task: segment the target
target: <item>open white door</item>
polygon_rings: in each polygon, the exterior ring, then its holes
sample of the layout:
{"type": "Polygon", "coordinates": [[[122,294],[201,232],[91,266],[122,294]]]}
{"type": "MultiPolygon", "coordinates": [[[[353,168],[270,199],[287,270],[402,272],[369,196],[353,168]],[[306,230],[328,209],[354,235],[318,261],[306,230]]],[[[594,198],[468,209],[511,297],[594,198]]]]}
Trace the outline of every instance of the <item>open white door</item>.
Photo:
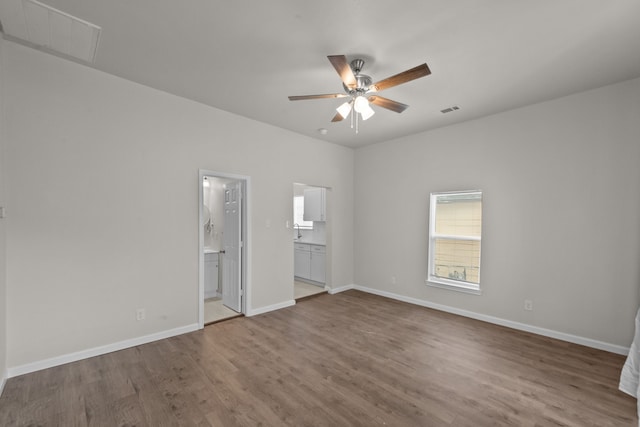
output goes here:
{"type": "Polygon", "coordinates": [[[234,311],[241,312],[241,284],[242,280],[241,273],[242,269],[241,260],[242,238],[241,228],[242,208],[242,185],[241,181],[235,181],[225,185],[224,196],[224,222],[223,243],[222,266],[222,294],[223,304],[234,311]]]}

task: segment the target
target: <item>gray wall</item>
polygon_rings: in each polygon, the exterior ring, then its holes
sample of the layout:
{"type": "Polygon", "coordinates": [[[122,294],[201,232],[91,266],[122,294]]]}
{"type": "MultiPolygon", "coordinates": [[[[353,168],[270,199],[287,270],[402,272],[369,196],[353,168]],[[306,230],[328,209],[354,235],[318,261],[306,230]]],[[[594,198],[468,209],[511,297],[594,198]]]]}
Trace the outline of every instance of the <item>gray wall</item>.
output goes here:
{"type": "Polygon", "coordinates": [[[420,300],[622,346],[628,347],[633,334],[633,320],[639,301],[640,271],[640,78],[618,84],[357,150],[355,179],[356,209],[356,284],[420,300]],[[426,286],[429,192],[473,189],[484,190],[481,286],[484,294],[476,296],[426,286]],[[523,311],[524,298],[534,300],[534,312],[523,311]],[[391,285],[391,276],[396,276],[397,284],[391,285]]]}
{"type": "Polygon", "coordinates": [[[7,201],[11,213],[7,223],[8,366],[15,367],[198,323],[198,169],[251,176],[251,263],[252,291],[249,308],[256,311],[293,300],[293,231],[284,224],[292,219],[293,182],[305,182],[331,187],[333,228],[330,282],[335,286],[353,283],[353,150],[308,138],[145,87],[8,41],[4,46],[5,116],[7,201]],[[146,321],[136,322],[135,308],[146,308],[146,321]],[[291,162],[291,153],[300,154],[291,162]]]}
{"type": "Polygon", "coordinates": [[[0,263],[6,262],[6,274],[0,275],[0,307],[8,309],[0,318],[0,369],[32,363],[196,323],[198,279],[198,168],[252,176],[252,310],[292,300],[293,246],[285,221],[290,219],[294,181],[331,188],[330,280],[333,288],[353,284],[623,346],[630,343],[639,294],[640,144],[640,79],[354,151],[301,136],[163,93],[6,41],[2,43],[0,74],[2,85],[0,204],[8,206],[9,218],[0,221],[0,240],[6,230],[6,255],[1,244],[0,263]],[[483,189],[485,196],[481,297],[425,287],[429,191],[483,189]],[[147,321],[135,322],[135,308],[146,307],[147,321]],[[522,311],[524,298],[534,300],[534,312],[522,311]],[[290,153],[305,153],[290,162],[290,153]]]}

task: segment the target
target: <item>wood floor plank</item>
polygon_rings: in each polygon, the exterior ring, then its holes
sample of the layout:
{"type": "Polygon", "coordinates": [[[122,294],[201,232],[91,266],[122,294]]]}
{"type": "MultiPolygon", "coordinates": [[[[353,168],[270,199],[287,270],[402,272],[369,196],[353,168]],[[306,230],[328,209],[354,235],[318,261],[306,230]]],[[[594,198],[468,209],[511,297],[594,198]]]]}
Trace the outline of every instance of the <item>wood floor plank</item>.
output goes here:
{"type": "Polygon", "coordinates": [[[0,400],[0,425],[23,426],[333,426],[591,426],[637,426],[635,400],[616,389],[624,360],[622,356],[355,291],[333,295],[324,294],[288,308],[253,317],[238,318],[208,326],[203,330],[10,379],[0,400]]]}

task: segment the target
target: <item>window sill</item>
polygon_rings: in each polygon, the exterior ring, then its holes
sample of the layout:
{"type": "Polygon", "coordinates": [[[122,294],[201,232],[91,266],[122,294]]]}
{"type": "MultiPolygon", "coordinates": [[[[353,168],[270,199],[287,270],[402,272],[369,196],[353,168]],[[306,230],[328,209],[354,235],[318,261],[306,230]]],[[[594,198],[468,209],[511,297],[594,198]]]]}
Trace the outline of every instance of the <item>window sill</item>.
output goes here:
{"type": "Polygon", "coordinates": [[[481,295],[482,291],[478,288],[469,287],[464,285],[454,284],[438,281],[426,279],[424,283],[428,286],[464,293],[476,295],[481,295]]]}

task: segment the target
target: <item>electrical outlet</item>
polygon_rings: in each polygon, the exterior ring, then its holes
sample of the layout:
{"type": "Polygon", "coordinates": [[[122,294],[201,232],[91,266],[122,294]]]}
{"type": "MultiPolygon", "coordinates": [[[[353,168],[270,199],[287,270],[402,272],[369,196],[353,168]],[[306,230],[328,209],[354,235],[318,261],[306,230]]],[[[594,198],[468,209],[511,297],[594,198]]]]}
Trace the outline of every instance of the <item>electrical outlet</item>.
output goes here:
{"type": "Polygon", "coordinates": [[[391,284],[393,285],[397,284],[397,280],[395,276],[392,276],[391,279],[391,284]]]}
{"type": "Polygon", "coordinates": [[[524,310],[529,311],[533,311],[533,301],[528,299],[527,299],[525,300],[524,301],[524,310]]]}
{"type": "Polygon", "coordinates": [[[144,308],[140,308],[136,310],[136,320],[139,321],[145,320],[146,316],[146,313],[144,308]]]}

